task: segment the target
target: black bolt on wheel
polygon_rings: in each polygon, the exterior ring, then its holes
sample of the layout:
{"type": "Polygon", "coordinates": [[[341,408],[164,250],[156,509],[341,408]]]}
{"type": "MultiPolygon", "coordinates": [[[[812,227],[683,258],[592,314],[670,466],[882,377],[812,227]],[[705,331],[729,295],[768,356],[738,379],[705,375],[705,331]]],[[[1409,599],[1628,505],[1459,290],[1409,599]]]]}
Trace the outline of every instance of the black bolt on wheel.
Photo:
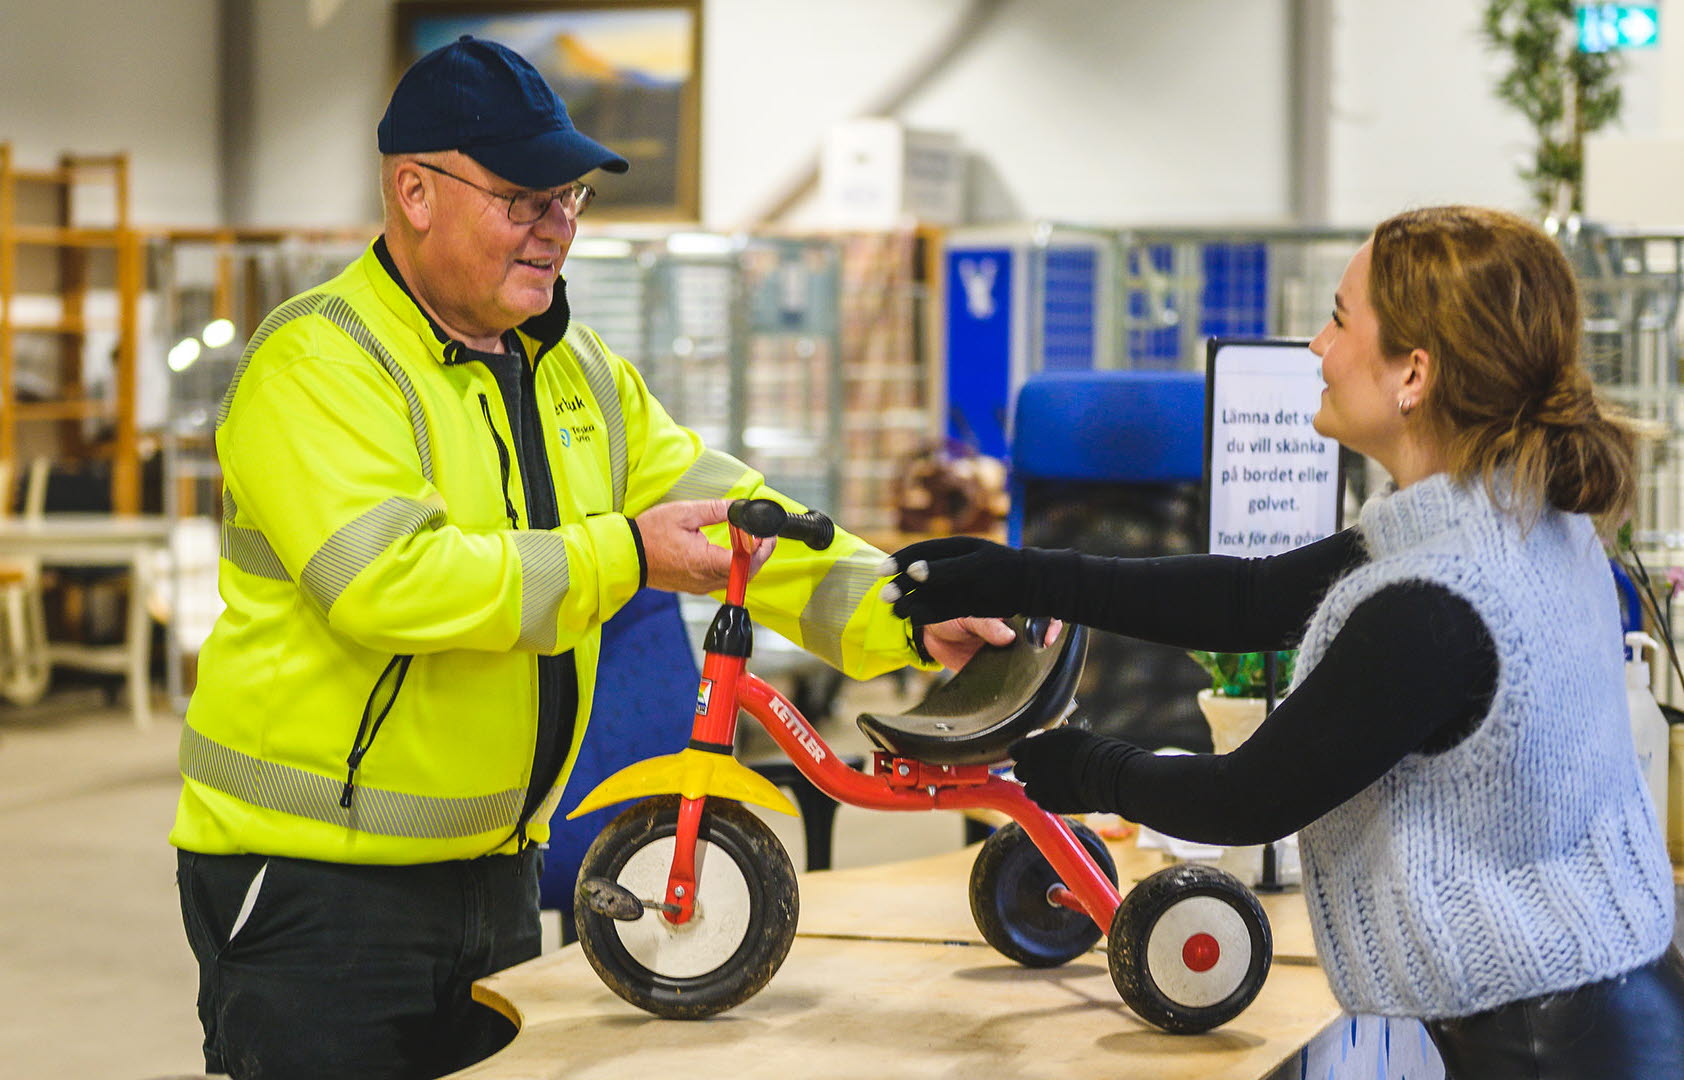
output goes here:
{"type": "Polygon", "coordinates": [[[618,815],[593,842],[583,860],[576,890],[575,921],[583,952],[604,983],[623,999],[658,1016],[693,1020],[730,1009],[757,993],[782,965],[796,933],[798,902],[794,868],[779,841],[765,824],[735,801],[709,797],[702,817],[695,856],[699,873],[694,913],[686,923],[674,925],[661,910],[676,843],[678,796],[662,796],[640,802],[618,815]],[[643,904],[642,914],[632,919],[599,899],[594,910],[587,882],[605,882],[628,892],[643,904]]]}
{"type": "Polygon", "coordinates": [[[1173,1034],[1192,1034],[1210,1030],[1238,1016],[1260,992],[1272,960],[1272,940],[1268,920],[1255,895],[1230,874],[1210,866],[1183,863],[1148,876],[1124,898],[1113,919],[1108,940],[1109,966],[1113,981],[1126,1004],[1143,1019],[1173,1034]]]}
{"type": "MultiPolygon", "coordinates": [[[[1103,931],[1088,915],[1048,900],[1049,889],[1062,881],[1025,830],[1014,821],[993,832],[983,843],[972,869],[969,890],[973,917],[986,942],[1006,957],[1031,968],[1059,966],[1091,949],[1099,941],[1103,931]]],[[[1092,830],[1077,822],[1069,822],[1079,841],[1113,884],[1117,883],[1117,870],[1106,845],[1092,830]]]]}

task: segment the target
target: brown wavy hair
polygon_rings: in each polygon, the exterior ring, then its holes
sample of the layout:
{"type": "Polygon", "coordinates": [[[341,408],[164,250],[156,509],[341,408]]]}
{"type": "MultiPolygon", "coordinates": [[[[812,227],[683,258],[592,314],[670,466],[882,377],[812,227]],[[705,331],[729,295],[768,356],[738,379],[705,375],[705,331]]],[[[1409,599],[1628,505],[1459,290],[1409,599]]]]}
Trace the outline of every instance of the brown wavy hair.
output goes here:
{"type": "Polygon", "coordinates": [[[1582,319],[1579,289],[1572,268],[1556,243],[1531,222],[1507,212],[1465,205],[1411,210],[1382,222],[1373,233],[1369,288],[1385,356],[1402,356],[1420,347],[1432,358],[1431,378],[1417,410],[1443,452],[1450,475],[1465,482],[1479,476],[1495,500],[1531,522],[1546,503],[1560,510],[1596,516],[1606,532],[1628,517],[1634,499],[1635,441],[1630,423],[1601,402],[1581,361],[1582,319]]]}

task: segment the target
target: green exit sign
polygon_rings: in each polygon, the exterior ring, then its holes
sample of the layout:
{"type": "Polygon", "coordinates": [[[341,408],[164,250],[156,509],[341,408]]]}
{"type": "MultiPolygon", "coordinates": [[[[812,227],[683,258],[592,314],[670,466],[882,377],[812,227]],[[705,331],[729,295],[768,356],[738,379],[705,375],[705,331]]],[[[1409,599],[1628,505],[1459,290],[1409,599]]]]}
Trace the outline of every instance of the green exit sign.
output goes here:
{"type": "Polygon", "coordinates": [[[1578,44],[1581,52],[1604,52],[1612,50],[1652,47],[1658,43],[1659,35],[1658,7],[1654,5],[1639,5],[1608,3],[1584,3],[1577,8],[1578,44]]]}

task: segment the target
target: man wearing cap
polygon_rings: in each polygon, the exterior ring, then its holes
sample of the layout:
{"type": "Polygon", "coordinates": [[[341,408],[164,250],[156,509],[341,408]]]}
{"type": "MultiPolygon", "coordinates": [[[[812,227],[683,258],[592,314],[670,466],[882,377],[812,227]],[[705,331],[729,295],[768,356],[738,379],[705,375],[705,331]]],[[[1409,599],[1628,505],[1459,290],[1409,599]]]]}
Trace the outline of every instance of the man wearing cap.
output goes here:
{"type": "MultiPolygon", "coordinates": [[[[218,415],[217,447],[225,478],[220,588],[227,608],[204,647],[179,753],[184,782],[173,833],[184,920],[198,962],[207,1069],[237,1077],[433,1077],[461,1068],[501,1046],[511,1029],[468,998],[472,980],[538,955],[539,850],[591,710],[601,627],[641,586],[698,593],[724,588],[730,557],[719,541],[728,498],[782,498],[741,462],[705,447],[650,396],[637,372],[570,316],[559,273],[591,190],[579,177],[628,163],[574,128],[561,102],[525,59],[490,41],[465,38],[424,56],[401,78],[379,127],[385,232],[338,277],[277,307],[254,334],[218,415]]],[[[992,621],[927,628],[921,641],[874,596],[882,554],[844,532],[827,552],[765,544],[748,602],[756,618],[860,679],[917,662],[920,648],[957,667],[986,639],[1003,644],[1012,632],[992,621]]]]}

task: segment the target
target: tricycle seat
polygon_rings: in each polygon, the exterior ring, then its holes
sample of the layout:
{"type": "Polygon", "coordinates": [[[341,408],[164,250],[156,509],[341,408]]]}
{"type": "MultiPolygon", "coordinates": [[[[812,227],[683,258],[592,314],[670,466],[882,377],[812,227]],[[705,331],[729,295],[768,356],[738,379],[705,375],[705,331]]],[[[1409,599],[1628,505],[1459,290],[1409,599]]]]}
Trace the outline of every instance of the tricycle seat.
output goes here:
{"type": "Polygon", "coordinates": [[[1010,646],[982,648],[962,670],[936,687],[914,709],[895,715],[860,714],[857,722],[862,731],[884,752],[939,765],[991,764],[1006,760],[1008,747],[1020,737],[1054,724],[1067,715],[1085,659],[1087,628],[1067,624],[1054,644],[1044,644],[1048,620],[1016,617],[1007,621],[1019,635],[1010,646]]]}

